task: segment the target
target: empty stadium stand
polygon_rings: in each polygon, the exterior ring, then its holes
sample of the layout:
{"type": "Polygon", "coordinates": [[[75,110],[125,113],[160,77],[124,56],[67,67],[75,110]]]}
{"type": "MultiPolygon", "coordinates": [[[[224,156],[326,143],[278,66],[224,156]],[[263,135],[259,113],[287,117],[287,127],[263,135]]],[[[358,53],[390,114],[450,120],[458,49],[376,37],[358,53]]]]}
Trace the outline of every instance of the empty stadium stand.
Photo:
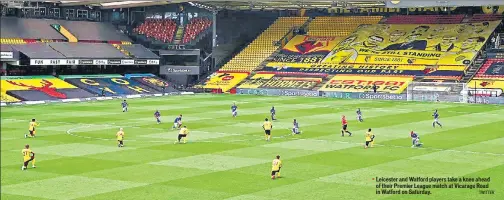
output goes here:
{"type": "Polygon", "coordinates": [[[468,22],[477,22],[490,21],[501,20],[503,19],[503,15],[495,14],[474,14],[469,20],[468,22]]]}
{"type": "Polygon", "coordinates": [[[227,11],[223,12],[219,12],[217,20],[217,42],[218,46],[214,48],[213,55],[215,58],[215,62],[218,67],[224,64],[231,59],[233,55],[239,53],[245,45],[253,41],[260,33],[266,29],[276,20],[276,16],[272,15],[272,13],[244,12],[232,11],[227,11]]]}
{"type": "Polygon", "coordinates": [[[221,70],[228,71],[235,71],[250,72],[256,68],[278,48],[278,46],[273,45],[284,36],[294,27],[299,27],[306,23],[309,17],[281,17],[274,22],[274,23],[238,54],[230,61],[223,66],[221,70]]]}
{"type": "Polygon", "coordinates": [[[64,27],[71,33],[80,41],[116,41],[122,43],[119,41],[126,41],[130,42],[131,41],[127,36],[116,29],[112,24],[103,22],[95,22],[75,21],[57,20],[57,23],[64,27]]]}
{"type": "Polygon", "coordinates": [[[45,39],[62,40],[66,40],[66,38],[51,27],[51,24],[58,24],[57,20],[43,19],[28,19],[24,18],[4,17],[0,17],[0,34],[1,38],[10,38],[33,39],[45,39]]]}
{"type": "Polygon", "coordinates": [[[477,73],[474,79],[488,79],[490,80],[495,79],[504,80],[504,59],[487,59],[486,61],[477,73]]]}
{"type": "Polygon", "coordinates": [[[30,58],[42,58],[51,59],[66,58],[62,53],[57,51],[51,47],[48,43],[33,43],[31,44],[10,45],[13,47],[11,48],[13,48],[29,57],[30,58]]]}
{"type": "Polygon", "coordinates": [[[354,31],[359,25],[364,24],[377,24],[382,18],[382,16],[349,16],[347,17],[317,17],[310,22],[308,28],[308,35],[317,36],[327,36],[344,37],[348,35],[354,31]]]}
{"type": "Polygon", "coordinates": [[[153,38],[157,40],[161,41],[165,43],[169,43],[173,42],[174,38],[175,32],[177,25],[174,20],[168,19],[146,19],[146,21],[133,30],[134,32],[140,35],[143,35],[148,38],[153,38]]]}
{"type": "Polygon", "coordinates": [[[76,58],[129,58],[125,54],[113,47],[112,45],[104,43],[49,43],[48,45],[56,51],[62,53],[65,57],[76,58]]]}
{"type": "Polygon", "coordinates": [[[154,53],[142,45],[138,44],[134,44],[130,45],[120,45],[122,49],[126,50],[131,56],[135,58],[148,59],[152,58],[153,59],[158,59],[159,57],[154,53]]]}
{"type": "Polygon", "coordinates": [[[461,23],[465,16],[463,15],[395,15],[397,16],[392,16],[388,18],[387,18],[385,23],[390,24],[454,24],[461,23]]]}
{"type": "Polygon", "coordinates": [[[182,38],[182,43],[188,43],[196,39],[197,36],[209,28],[211,24],[211,20],[210,20],[206,18],[192,18],[189,23],[185,26],[183,40],[182,38]]]}

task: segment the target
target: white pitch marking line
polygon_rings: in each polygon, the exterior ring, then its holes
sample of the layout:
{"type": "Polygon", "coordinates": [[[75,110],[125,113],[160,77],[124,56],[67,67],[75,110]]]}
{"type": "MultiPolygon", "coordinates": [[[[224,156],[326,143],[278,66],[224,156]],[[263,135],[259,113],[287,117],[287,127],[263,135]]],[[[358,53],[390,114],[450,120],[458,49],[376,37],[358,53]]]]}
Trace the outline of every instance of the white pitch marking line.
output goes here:
{"type": "MultiPolygon", "coordinates": [[[[106,140],[113,140],[115,139],[99,138],[79,135],[71,133],[71,131],[78,129],[84,128],[88,128],[92,126],[104,126],[121,127],[121,126],[102,124],[78,124],[85,126],[76,127],[68,130],[65,132],[69,135],[89,139],[106,140]]],[[[450,149],[446,149],[426,147],[416,148],[419,149],[430,149],[440,151],[446,151],[462,153],[478,154],[482,154],[500,156],[504,156],[504,154],[485,152],[463,151],[450,149]]],[[[349,144],[362,144],[360,143],[355,143],[340,141],[323,140],[317,139],[312,139],[315,141],[335,142],[349,144]]],[[[397,148],[412,148],[410,147],[394,145],[383,145],[377,144],[376,146],[392,147],[397,148]]],[[[137,128],[153,129],[160,130],[166,130],[161,128],[149,128],[134,126],[124,126],[122,127],[137,128]]],[[[257,138],[259,139],[247,140],[243,139],[239,140],[230,140],[236,142],[264,140],[257,138]]],[[[166,141],[149,141],[129,140],[125,141],[146,142],[155,142],[157,143],[162,142],[166,141]]],[[[1,120],[16,121],[25,121],[27,120],[9,119],[3,119],[1,120]]],[[[211,140],[200,140],[197,142],[216,142],[211,140]]],[[[52,122],[51,123],[68,124],[72,124],[74,123],[60,122],[52,122]]],[[[226,134],[231,136],[240,135],[248,135],[246,134],[226,134]]],[[[282,136],[278,137],[271,137],[274,138],[284,138],[292,134],[282,136]]],[[[306,139],[291,138],[293,139],[304,140],[308,140],[306,139]]],[[[39,122],[45,122],[44,120],[39,122]]]]}

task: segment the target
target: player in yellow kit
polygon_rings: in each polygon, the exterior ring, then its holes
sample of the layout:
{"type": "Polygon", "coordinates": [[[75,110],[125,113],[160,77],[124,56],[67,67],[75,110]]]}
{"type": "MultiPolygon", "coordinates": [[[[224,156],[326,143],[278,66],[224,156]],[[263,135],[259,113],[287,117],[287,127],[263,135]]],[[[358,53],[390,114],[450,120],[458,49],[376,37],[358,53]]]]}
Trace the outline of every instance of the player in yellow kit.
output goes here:
{"type": "Polygon", "coordinates": [[[118,147],[124,147],[124,143],[123,142],[125,134],[122,127],[121,129],[120,127],[120,129],[116,134],[117,139],[118,143],[118,147]]]}
{"type": "Polygon", "coordinates": [[[375,136],[371,131],[371,129],[369,129],[370,134],[371,136],[371,140],[370,147],[373,147],[374,146],[375,136]]]}
{"type": "Polygon", "coordinates": [[[270,141],[271,137],[272,123],[271,121],[268,121],[268,118],[265,118],[265,122],[263,124],[263,126],[262,126],[265,132],[265,137],[266,141],[270,141]]]}
{"type": "Polygon", "coordinates": [[[280,156],[278,155],[275,157],[277,158],[272,161],[272,167],[271,178],[274,179],[275,179],[275,174],[276,176],[276,177],[280,177],[280,170],[282,166],[282,161],[280,160],[280,156]]]}
{"type": "Polygon", "coordinates": [[[30,137],[35,137],[36,132],[35,127],[40,125],[38,124],[40,123],[37,123],[35,119],[32,119],[30,123],[29,124],[29,135],[27,134],[24,135],[25,138],[30,137]]]}
{"type": "Polygon", "coordinates": [[[32,168],[36,168],[35,163],[35,153],[30,149],[28,144],[26,144],[24,149],[22,150],[23,160],[24,160],[23,163],[22,170],[26,170],[29,162],[31,161],[32,163],[32,168]]]}
{"type": "MultiPolygon", "coordinates": [[[[374,136],[372,132],[371,131],[371,127],[370,129],[369,127],[368,132],[366,132],[365,139],[366,140],[365,144],[365,148],[366,148],[370,147],[370,143],[374,142],[373,141],[374,136]]],[[[371,146],[372,148],[372,143],[371,146]]]]}
{"type": "Polygon", "coordinates": [[[177,142],[180,143],[180,141],[183,137],[183,142],[185,145],[187,136],[189,133],[189,129],[188,131],[187,126],[184,126],[184,127],[180,129],[178,137],[178,141],[175,141],[176,144],[177,142]]]}

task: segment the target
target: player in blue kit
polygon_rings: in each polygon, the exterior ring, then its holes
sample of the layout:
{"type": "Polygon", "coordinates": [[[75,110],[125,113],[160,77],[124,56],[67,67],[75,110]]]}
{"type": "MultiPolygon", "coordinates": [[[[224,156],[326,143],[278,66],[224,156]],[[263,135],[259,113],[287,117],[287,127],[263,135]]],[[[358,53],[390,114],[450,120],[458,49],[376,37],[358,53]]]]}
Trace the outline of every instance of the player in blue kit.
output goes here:
{"type": "Polygon", "coordinates": [[[362,113],[359,107],[356,112],[358,121],[361,122],[363,122],[362,113]]]}
{"type": "Polygon", "coordinates": [[[122,104],[121,102],[123,112],[127,112],[128,110],[128,102],[127,104],[126,100],[123,100],[122,104]]]}
{"type": "Polygon", "coordinates": [[[270,111],[272,120],[276,120],[276,111],[273,105],[270,111]]]}
{"type": "Polygon", "coordinates": [[[296,119],[294,119],[293,124],[292,132],[293,136],[295,134],[301,134],[301,131],[299,129],[299,125],[296,119]]]}
{"type": "Polygon", "coordinates": [[[154,114],[155,119],[156,117],[157,124],[160,124],[161,123],[160,118],[160,113],[157,109],[155,113],[154,114]]]}
{"type": "Polygon", "coordinates": [[[411,146],[412,148],[416,147],[420,147],[424,144],[422,143],[420,143],[419,135],[416,133],[412,131],[410,132],[410,136],[412,140],[412,146],[411,146]]]}
{"type": "Polygon", "coordinates": [[[232,107],[231,105],[232,116],[235,117],[237,116],[237,107],[235,103],[233,103],[232,107]]]}
{"type": "Polygon", "coordinates": [[[181,128],[182,124],[182,115],[179,115],[174,121],[174,126],[173,124],[172,130],[176,128],[179,129],[181,128]]]}
{"type": "Polygon", "coordinates": [[[442,125],[439,121],[439,115],[437,109],[436,109],[434,113],[431,115],[434,117],[434,121],[433,121],[432,125],[435,129],[435,126],[436,124],[440,126],[442,129],[442,125]]]}

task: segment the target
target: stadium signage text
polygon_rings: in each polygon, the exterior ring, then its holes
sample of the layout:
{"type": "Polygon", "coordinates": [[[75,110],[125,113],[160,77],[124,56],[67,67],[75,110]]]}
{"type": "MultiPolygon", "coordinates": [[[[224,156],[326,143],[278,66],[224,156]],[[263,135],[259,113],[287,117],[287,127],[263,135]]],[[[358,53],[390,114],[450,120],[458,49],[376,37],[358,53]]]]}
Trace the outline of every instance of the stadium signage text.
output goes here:
{"type": "Polygon", "coordinates": [[[331,80],[330,83],[324,87],[329,89],[336,88],[345,89],[366,90],[372,90],[373,84],[377,86],[379,88],[383,87],[383,90],[387,90],[394,91],[399,89],[402,85],[406,84],[405,82],[393,81],[379,81],[357,80],[331,80]]]}
{"type": "Polygon", "coordinates": [[[397,94],[379,93],[375,93],[345,92],[321,92],[321,96],[326,97],[344,99],[365,99],[386,100],[407,100],[407,98],[406,94],[397,94]]]}
{"type": "Polygon", "coordinates": [[[12,59],[14,56],[13,52],[0,52],[0,59],[12,59]]]}
{"type": "Polygon", "coordinates": [[[329,12],[337,13],[341,14],[348,13],[395,13],[406,12],[407,9],[410,12],[428,12],[426,11],[435,12],[444,12],[453,11],[458,7],[423,7],[401,8],[394,8],[390,7],[392,8],[360,8],[356,9],[348,8],[329,8],[329,12]]]}
{"type": "Polygon", "coordinates": [[[374,84],[376,86],[376,90],[380,93],[394,93],[399,94],[406,88],[408,84],[412,79],[412,77],[397,77],[375,76],[357,76],[341,75],[337,75],[320,88],[320,91],[346,92],[369,92],[373,91],[374,84]]]}
{"type": "Polygon", "coordinates": [[[298,96],[311,97],[315,97],[319,96],[319,92],[315,91],[307,90],[284,89],[244,89],[238,88],[237,90],[237,94],[261,95],[276,96],[298,96]]]}
{"type": "Polygon", "coordinates": [[[164,74],[181,75],[199,75],[200,72],[199,69],[201,67],[197,66],[160,66],[160,74],[164,74]]]}
{"type": "Polygon", "coordinates": [[[128,59],[124,60],[112,59],[111,60],[105,59],[94,59],[96,60],[90,59],[30,59],[30,65],[159,65],[159,60],[136,60],[128,59]]]}

